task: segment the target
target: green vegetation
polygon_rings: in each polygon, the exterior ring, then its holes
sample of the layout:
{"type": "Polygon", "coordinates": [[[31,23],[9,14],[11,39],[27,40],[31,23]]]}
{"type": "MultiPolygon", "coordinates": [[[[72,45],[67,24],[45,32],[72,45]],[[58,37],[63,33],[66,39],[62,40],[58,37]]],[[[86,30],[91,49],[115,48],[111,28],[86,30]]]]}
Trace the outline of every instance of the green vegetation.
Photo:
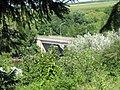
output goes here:
{"type": "Polygon", "coordinates": [[[104,8],[99,8],[91,9],[87,10],[70,12],[70,14],[68,15],[64,15],[64,20],[62,20],[55,16],[52,16],[52,22],[51,20],[48,24],[44,25],[38,25],[38,31],[40,35],[59,35],[72,37],[76,37],[78,35],[82,35],[88,32],[93,33],[91,34],[98,33],[101,28],[106,22],[108,18],[111,11],[111,7],[106,7],[104,8]]]}
{"type": "Polygon", "coordinates": [[[42,54],[38,53],[33,56],[28,56],[24,57],[22,61],[18,64],[16,66],[17,68],[21,68],[23,71],[21,78],[19,78],[20,82],[16,85],[16,90],[49,90],[90,90],[88,89],[97,90],[119,90],[120,86],[119,87],[120,81],[120,75],[119,71],[120,61],[120,50],[119,52],[120,46],[120,40],[116,41],[108,47],[101,51],[99,50],[94,52],[94,51],[88,48],[87,50],[85,49],[80,50],[82,51],[78,51],[76,52],[71,50],[67,50],[65,51],[65,55],[62,57],[60,57],[55,49],[56,48],[51,48],[48,53],[42,54]]]}
{"type": "Polygon", "coordinates": [[[101,9],[107,7],[113,6],[116,2],[117,1],[113,1],[111,2],[98,2],[92,3],[80,4],[76,4],[70,5],[70,10],[73,11],[82,11],[80,10],[84,11],[92,9],[101,9]]]}
{"type": "Polygon", "coordinates": [[[21,2],[25,0],[18,0],[18,3],[14,2],[10,3],[4,0],[5,4],[0,2],[0,7],[3,5],[7,6],[7,4],[18,5],[17,9],[16,7],[10,7],[17,11],[8,15],[9,10],[11,13],[11,11],[8,7],[2,7],[0,10],[4,9],[8,11],[0,13],[0,31],[0,74],[0,90],[119,90],[120,88],[120,32],[108,32],[110,33],[105,32],[104,34],[99,34],[99,30],[103,27],[109,17],[111,10],[111,6],[115,2],[103,2],[99,4],[96,3],[92,4],[88,4],[93,6],[94,7],[87,6],[87,4],[81,5],[81,9],[77,10],[76,6],[72,6],[70,10],[75,10],[73,13],[73,11],[63,17],[63,13],[68,13],[69,10],[66,8],[66,4],[62,3],[56,3],[51,0],[46,0],[47,1],[43,0],[39,3],[42,9],[41,13],[37,12],[38,8],[37,9],[36,4],[39,0],[34,0],[37,2],[33,4],[33,0],[27,0],[30,5],[29,9],[25,7],[26,2],[21,2]],[[57,48],[53,46],[49,49],[47,53],[40,52],[40,48],[36,46],[36,42],[35,39],[36,35],[59,35],[73,37],[77,37],[64,51],[64,56],[60,56],[57,48]],[[20,9],[24,12],[19,18],[20,13],[18,8],[23,6],[24,8],[20,9]],[[54,16],[56,15],[51,16],[52,13],[55,13],[58,17],[54,16]],[[58,7],[55,9],[52,7],[54,6],[58,7]],[[10,18],[11,15],[16,16],[10,18]],[[31,8],[35,9],[32,12],[31,8]],[[39,20],[37,19],[39,15],[39,20]],[[39,22],[41,23],[36,23],[39,22]]]}

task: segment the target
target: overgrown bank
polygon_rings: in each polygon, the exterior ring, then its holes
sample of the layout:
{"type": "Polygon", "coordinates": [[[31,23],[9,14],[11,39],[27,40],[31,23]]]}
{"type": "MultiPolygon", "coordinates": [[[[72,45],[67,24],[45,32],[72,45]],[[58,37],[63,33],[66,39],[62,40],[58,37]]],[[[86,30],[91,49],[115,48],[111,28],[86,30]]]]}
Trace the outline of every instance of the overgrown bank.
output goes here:
{"type": "MultiPolygon", "coordinates": [[[[22,75],[18,75],[10,78],[14,79],[12,81],[12,83],[8,81],[10,80],[9,78],[4,82],[8,82],[6,83],[2,83],[1,86],[1,90],[2,90],[3,87],[4,89],[8,87],[8,88],[12,87],[13,89],[20,90],[70,90],[90,90],[88,89],[97,90],[119,90],[120,79],[119,75],[120,75],[119,71],[120,65],[120,43],[119,38],[116,33],[111,33],[111,39],[107,36],[103,38],[105,39],[100,41],[103,42],[109,38],[110,42],[113,42],[108,46],[106,43],[105,48],[99,49],[90,48],[92,44],[90,44],[86,47],[80,48],[82,47],[76,47],[78,46],[71,48],[79,48],[75,50],[79,50],[77,52],[73,50],[66,50],[64,53],[66,54],[62,57],[61,58],[55,48],[50,49],[49,52],[44,54],[40,53],[33,53],[34,55],[33,57],[32,53],[31,53],[26,56],[24,56],[22,61],[14,65],[7,62],[13,59],[10,59],[9,54],[4,54],[0,57],[0,61],[6,60],[4,61],[7,63],[1,64],[1,66],[9,68],[12,66],[16,66],[18,68],[22,69],[22,75]],[[17,82],[14,81],[18,80],[17,81],[17,82]]],[[[94,38],[97,40],[99,39],[100,35],[99,35],[94,38]]],[[[7,76],[3,76],[6,78],[12,74],[7,73],[7,76]]],[[[101,43],[95,42],[99,46],[101,47],[101,43]]],[[[89,42],[88,38],[84,39],[87,42],[89,42]]],[[[10,69],[5,69],[8,73],[10,69]]],[[[1,77],[1,80],[6,80],[1,77]]],[[[86,44],[82,46],[84,46],[87,44],[83,43],[81,44],[86,44]]],[[[2,71],[0,71],[0,74],[2,74],[2,71]]],[[[92,37],[93,36],[89,37],[92,38],[92,37]]],[[[80,40],[79,42],[82,40],[78,39],[80,40]]]]}

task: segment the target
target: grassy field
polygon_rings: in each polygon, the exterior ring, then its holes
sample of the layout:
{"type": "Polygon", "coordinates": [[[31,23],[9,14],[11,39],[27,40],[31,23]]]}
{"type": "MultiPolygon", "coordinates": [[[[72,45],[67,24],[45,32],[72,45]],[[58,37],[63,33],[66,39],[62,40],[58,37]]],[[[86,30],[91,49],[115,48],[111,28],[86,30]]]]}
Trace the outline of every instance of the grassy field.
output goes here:
{"type": "Polygon", "coordinates": [[[70,10],[73,11],[86,10],[95,9],[99,8],[103,8],[112,6],[117,2],[97,2],[95,3],[90,3],[82,4],[78,4],[70,5],[70,10]]]}

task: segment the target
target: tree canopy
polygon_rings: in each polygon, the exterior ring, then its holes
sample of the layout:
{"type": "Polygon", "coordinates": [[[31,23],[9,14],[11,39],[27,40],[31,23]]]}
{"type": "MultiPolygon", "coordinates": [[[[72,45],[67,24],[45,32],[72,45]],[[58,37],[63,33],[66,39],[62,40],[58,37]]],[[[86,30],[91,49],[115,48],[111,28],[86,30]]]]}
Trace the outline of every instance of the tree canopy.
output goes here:
{"type": "Polygon", "coordinates": [[[105,25],[101,28],[100,33],[102,33],[104,31],[109,30],[113,31],[111,30],[118,31],[120,27],[120,0],[119,2],[115,4],[112,8],[111,14],[110,15],[105,25]]]}
{"type": "MultiPolygon", "coordinates": [[[[0,0],[0,44],[1,42],[0,48],[0,52],[9,52],[11,51],[11,47],[13,48],[17,48],[18,50],[18,46],[21,45],[21,40],[25,40],[25,35],[24,31],[21,30],[17,27],[26,27],[26,24],[31,30],[31,24],[32,22],[37,29],[37,23],[41,23],[46,21],[49,20],[50,20],[50,16],[53,14],[56,14],[58,17],[63,18],[63,14],[68,13],[69,13],[68,5],[63,1],[57,0],[0,0]],[[10,29],[10,23],[15,23],[15,28],[10,29]],[[16,38],[20,39],[19,41],[17,40],[16,39],[16,38]]],[[[67,0],[70,1],[72,0],[67,0]]]]}
{"type": "Polygon", "coordinates": [[[33,19],[36,23],[37,20],[43,21],[41,20],[48,18],[46,19],[50,19],[50,15],[54,13],[59,17],[63,17],[64,12],[65,13],[68,13],[69,12],[69,8],[68,10],[66,3],[64,3],[59,0],[56,1],[52,0],[0,0],[0,23],[6,22],[5,21],[5,19],[8,18],[12,19],[12,21],[17,21],[15,22],[19,23],[21,22],[24,27],[25,23],[28,23],[29,26],[30,22],[32,22],[33,19]]]}

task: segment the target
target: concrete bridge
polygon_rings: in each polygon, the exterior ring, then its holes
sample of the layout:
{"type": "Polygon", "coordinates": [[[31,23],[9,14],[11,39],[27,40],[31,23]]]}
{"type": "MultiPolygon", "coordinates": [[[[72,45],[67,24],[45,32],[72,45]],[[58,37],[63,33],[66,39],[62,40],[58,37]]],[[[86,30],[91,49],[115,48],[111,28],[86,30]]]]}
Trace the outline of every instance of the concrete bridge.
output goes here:
{"type": "Polygon", "coordinates": [[[69,37],[55,36],[38,36],[36,39],[37,44],[41,49],[42,52],[47,52],[50,47],[50,45],[54,45],[58,47],[59,52],[62,53],[62,51],[65,49],[63,48],[68,46],[67,45],[71,43],[71,42],[74,38],[69,37]]]}

